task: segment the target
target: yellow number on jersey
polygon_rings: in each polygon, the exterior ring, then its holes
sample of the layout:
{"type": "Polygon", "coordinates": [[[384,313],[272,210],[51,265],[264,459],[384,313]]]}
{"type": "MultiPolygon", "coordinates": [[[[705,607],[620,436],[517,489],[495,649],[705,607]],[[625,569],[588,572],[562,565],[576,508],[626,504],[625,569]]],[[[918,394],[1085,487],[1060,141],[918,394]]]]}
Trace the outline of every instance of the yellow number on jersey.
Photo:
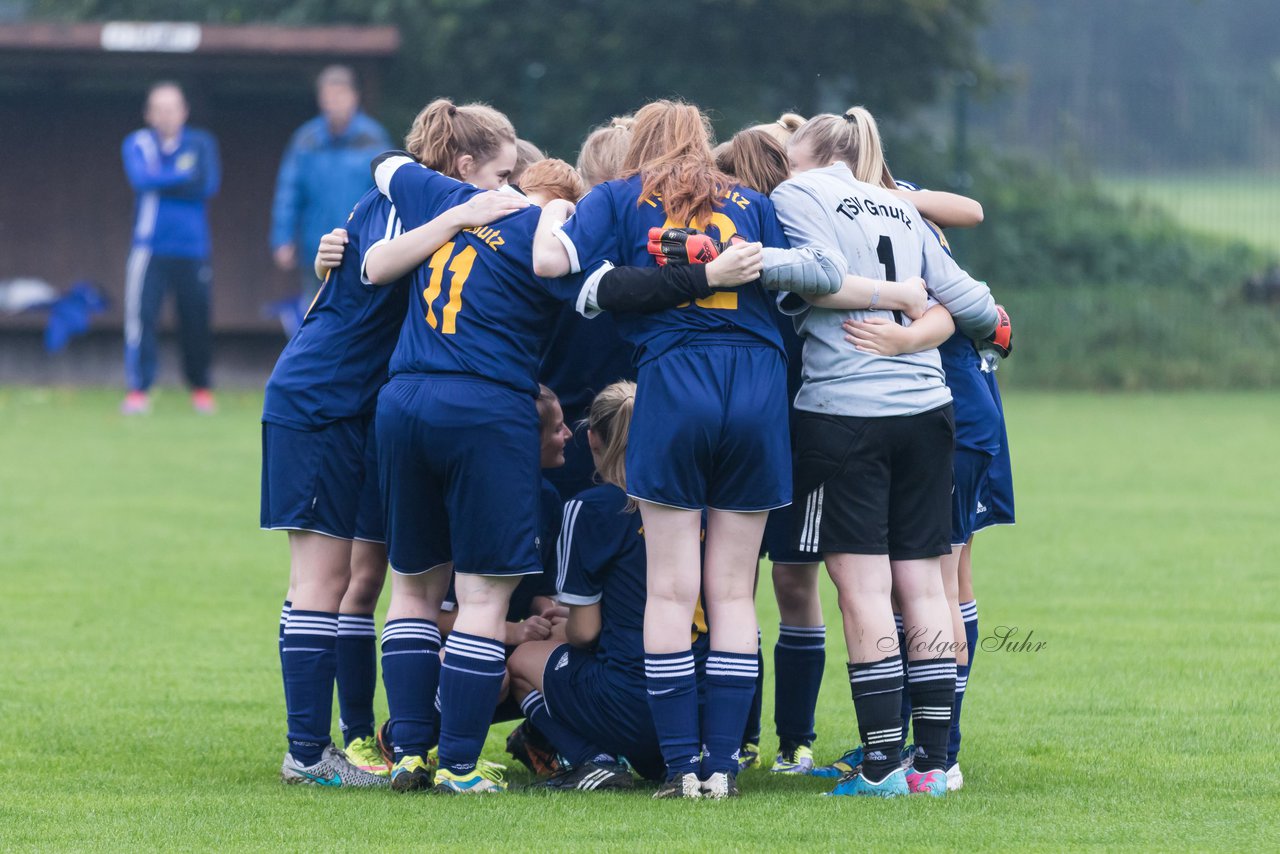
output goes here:
{"type": "MultiPolygon", "coordinates": [[[[696,300],[695,304],[703,308],[721,310],[736,310],[738,306],[738,293],[734,290],[720,290],[708,297],[696,300]]],[[[719,240],[724,243],[737,234],[736,227],[730,218],[723,213],[715,212],[710,216],[709,225],[717,228],[720,235],[719,240]]],[[[687,227],[672,220],[668,217],[662,226],[663,230],[676,227],[687,227]]],[[[695,220],[687,226],[705,231],[706,229],[695,220]]]]}
{"type": "Polygon", "coordinates": [[[454,334],[456,330],[456,318],[462,307],[462,292],[475,260],[477,251],[468,245],[450,262],[456,243],[451,241],[441,246],[431,257],[428,263],[431,274],[428,286],[422,293],[427,307],[425,318],[429,326],[440,329],[443,334],[454,334]],[[442,326],[437,319],[433,304],[442,292],[445,269],[451,274],[449,299],[442,312],[443,321],[442,326]]]}

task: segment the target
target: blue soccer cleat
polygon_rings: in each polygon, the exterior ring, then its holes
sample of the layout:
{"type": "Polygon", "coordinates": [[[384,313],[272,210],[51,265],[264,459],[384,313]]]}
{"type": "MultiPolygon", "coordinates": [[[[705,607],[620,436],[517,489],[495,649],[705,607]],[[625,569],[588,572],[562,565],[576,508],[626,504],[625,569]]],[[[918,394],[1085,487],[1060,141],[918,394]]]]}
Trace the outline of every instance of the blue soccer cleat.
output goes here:
{"type": "Polygon", "coordinates": [[[863,761],[863,746],[858,745],[828,765],[816,767],[809,772],[811,776],[827,778],[839,778],[849,775],[858,773],[863,761]]]}
{"type": "Polygon", "coordinates": [[[905,774],[901,769],[896,769],[879,782],[869,781],[861,772],[844,776],[833,790],[823,796],[851,796],[887,798],[906,795],[910,792],[905,774]]]}

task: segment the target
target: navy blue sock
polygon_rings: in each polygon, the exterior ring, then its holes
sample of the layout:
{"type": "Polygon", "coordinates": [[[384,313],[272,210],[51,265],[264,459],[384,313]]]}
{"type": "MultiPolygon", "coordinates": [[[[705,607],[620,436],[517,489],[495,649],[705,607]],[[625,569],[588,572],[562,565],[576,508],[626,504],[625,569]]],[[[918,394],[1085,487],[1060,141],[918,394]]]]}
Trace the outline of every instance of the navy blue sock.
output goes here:
{"type": "MultiPolygon", "coordinates": [[[[912,703],[910,693],[904,689],[901,693],[900,713],[902,732],[905,740],[910,728],[912,713],[912,703]]],[[[907,666],[907,646],[902,615],[895,612],[894,617],[899,645],[899,656],[904,672],[907,666]]]]}
{"type": "Polygon", "coordinates": [[[959,603],[964,624],[969,664],[957,667],[956,693],[953,707],[951,731],[949,737],[947,767],[955,765],[958,760],[961,738],[960,721],[962,705],[972,662],[975,653],[978,633],[978,625],[977,602],[973,601],[959,603]]]}
{"type": "Polygon", "coordinates": [[[761,634],[758,628],[757,649],[757,674],[754,694],[750,705],[742,739],[742,744],[753,744],[758,745],[761,737],[762,704],[764,685],[764,665],[761,634]]]}
{"type": "Polygon", "coordinates": [[[954,658],[931,658],[908,662],[907,671],[908,689],[913,701],[912,719],[914,744],[913,764],[917,771],[945,770],[951,727],[951,716],[955,697],[957,670],[954,658]]]}
{"type": "MultiPolygon", "coordinates": [[[[699,727],[698,681],[695,673],[694,658],[691,650],[672,653],[645,653],[645,661],[648,703],[669,777],[686,773],[697,773],[700,765],[702,744],[699,727]]],[[[740,726],[734,736],[735,742],[742,731],[740,726]]]]}
{"type": "Polygon", "coordinates": [[[462,633],[455,630],[446,640],[444,661],[440,679],[441,725],[439,744],[439,767],[459,774],[466,774],[475,770],[499,697],[505,672],[505,650],[502,643],[494,639],[462,633]]]}
{"type": "Polygon", "coordinates": [[[903,685],[903,669],[901,660],[895,655],[876,661],[847,664],[851,689],[860,735],[864,748],[863,774],[871,782],[880,782],[897,768],[905,732],[896,716],[903,685]]]}
{"type": "Polygon", "coordinates": [[[389,734],[397,761],[405,756],[425,757],[438,738],[438,716],[433,706],[440,675],[440,638],[437,624],[425,619],[407,618],[387,621],[382,632],[382,672],[389,710],[389,734]]]}
{"type": "Polygon", "coordinates": [[[373,615],[340,614],[338,626],[336,682],[340,713],[339,725],[344,737],[344,745],[349,745],[353,740],[372,736],[374,732],[374,718],[373,703],[377,674],[377,636],[373,615]]]}
{"type": "Polygon", "coordinates": [[[336,658],[337,614],[291,609],[284,631],[281,649],[282,669],[286,688],[289,752],[301,765],[310,766],[319,761],[324,750],[331,742],[330,734],[336,658]]]}
{"type": "Polygon", "coordinates": [[[816,737],[814,730],[816,706],[825,665],[825,626],[803,627],[780,625],[778,640],[774,650],[775,680],[775,725],[780,744],[780,752],[789,752],[799,745],[812,745],[816,737]]]}
{"type": "Polygon", "coordinates": [[[535,689],[521,701],[520,706],[529,722],[541,732],[550,742],[557,752],[573,766],[578,766],[607,754],[606,752],[552,716],[542,694],[535,689]]]}
{"type": "Polygon", "coordinates": [[[750,708],[759,670],[758,652],[745,654],[710,650],[706,667],[706,705],[703,715],[703,741],[707,750],[701,766],[704,778],[714,773],[725,772],[737,773],[741,735],[750,708]]]}

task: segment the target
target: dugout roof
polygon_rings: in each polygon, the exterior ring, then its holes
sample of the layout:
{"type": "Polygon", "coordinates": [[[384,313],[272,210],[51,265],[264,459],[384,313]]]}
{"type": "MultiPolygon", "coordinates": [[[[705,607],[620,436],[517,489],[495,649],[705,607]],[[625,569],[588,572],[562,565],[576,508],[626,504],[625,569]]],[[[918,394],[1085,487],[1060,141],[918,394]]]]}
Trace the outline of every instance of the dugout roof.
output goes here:
{"type": "MultiPolygon", "coordinates": [[[[112,309],[95,323],[97,327],[121,328],[124,272],[132,225],[132,193],[123,173],[119,150],[125,135],[143,125],[141,113],[148,85],[159,79],[176,79],[185,86],[191,106],[191,125],[211,130],[220,143],[223,168],[222,193],[212,202],[215,331],[279,330],[277,321],[261,316],[261,306],[296,290],[295,277],[276,271],[270,260],[268,233],[275,175],[288,138],[296,127],[315,114],[314,77],[324,65],[339,62],[353,66],[361,77],[365,109],[377,117],[379,73],[400,48],[399,33],[392,27],[299,27],[211,25],[189,23],[109,22],[72,24],[34,23],[0,25],[0,150],[6,151],[0,170],[0,281],[33,276],[61,289],[82,278],[100,282],[112,300],[112,309]]],[[[0,329],[43,325],[43,317],[0,317],[0,329]]]]}

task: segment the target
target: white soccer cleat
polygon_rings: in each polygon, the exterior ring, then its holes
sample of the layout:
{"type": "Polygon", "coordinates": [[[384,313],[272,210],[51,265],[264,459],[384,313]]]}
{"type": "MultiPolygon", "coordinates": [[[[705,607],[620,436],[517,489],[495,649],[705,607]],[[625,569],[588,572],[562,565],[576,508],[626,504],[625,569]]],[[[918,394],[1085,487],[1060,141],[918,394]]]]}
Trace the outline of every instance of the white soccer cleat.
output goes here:
{"type": "Polygon", "coordinates": [[[947,791],[957,791],[964,787],[964,778],[959,765],[957,763],[946,769],[947,791]]]}

